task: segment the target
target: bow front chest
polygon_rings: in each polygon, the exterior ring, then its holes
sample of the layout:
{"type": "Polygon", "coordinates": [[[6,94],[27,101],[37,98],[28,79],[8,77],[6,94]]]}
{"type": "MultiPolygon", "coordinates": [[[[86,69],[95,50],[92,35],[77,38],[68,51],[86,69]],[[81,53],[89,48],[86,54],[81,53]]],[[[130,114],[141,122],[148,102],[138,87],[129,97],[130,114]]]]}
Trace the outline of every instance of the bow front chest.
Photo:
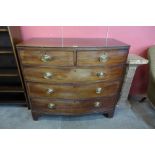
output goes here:
{"type": "Polygon", "coordinates": [[[113,39],[82,39],[74,38],[66,39],[42,38],[36,38],[21,43],[17,45],[18,54],[26,89],[33,118],[35,121],[40,116],[44,114],[61,115],[81,115],[95,113],[101,113],[108,117],[113,117],[116,104],[119,98],[123,80],[126,67],[126,62],[129,49],[129,45],[113,39]]]}

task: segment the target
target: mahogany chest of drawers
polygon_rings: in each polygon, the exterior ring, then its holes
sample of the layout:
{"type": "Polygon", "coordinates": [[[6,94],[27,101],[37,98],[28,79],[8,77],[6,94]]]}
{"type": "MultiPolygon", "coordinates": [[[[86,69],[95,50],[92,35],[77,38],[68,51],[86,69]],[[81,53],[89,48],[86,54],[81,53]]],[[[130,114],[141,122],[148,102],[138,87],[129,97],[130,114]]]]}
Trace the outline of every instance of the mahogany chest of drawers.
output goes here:
{"type": "Polygon", "coordinates": [[[64,39],[40,38],[36,38],[21,43],[17,45],[18,54],[26,88],[27,93],[28,95],[33,118],[35,121],[40,116],[44,114],[61,115],[81,115],[95,113],[101,113],[108,117],[113,117],[116,104],[119,98],[126,66],[126,62],[129,49],[129,45],[113,39],[80,39],[76,38],[64,39]]]}

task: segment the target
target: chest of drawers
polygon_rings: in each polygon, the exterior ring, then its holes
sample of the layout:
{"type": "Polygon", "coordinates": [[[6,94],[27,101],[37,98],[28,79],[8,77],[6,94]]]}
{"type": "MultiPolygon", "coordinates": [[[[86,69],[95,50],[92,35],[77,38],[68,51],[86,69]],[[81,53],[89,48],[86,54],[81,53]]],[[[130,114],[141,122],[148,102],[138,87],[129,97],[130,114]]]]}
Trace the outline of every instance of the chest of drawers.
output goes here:
{"type": "Polygon", "coordinates": [[[113,39],[79,39],[75,38],[65,39],[56,39],[36,38],[21,43],[17,45],[19,59],[28,95],[33,118],[35,121],[40,116],[44,114],[63,115],[81,115],[95,113],[101,113],[108,117],[113,117],[116,104],[119,98],[121,88],[126,67],[126,61],[129,49],[129,45],[113,39]]]}

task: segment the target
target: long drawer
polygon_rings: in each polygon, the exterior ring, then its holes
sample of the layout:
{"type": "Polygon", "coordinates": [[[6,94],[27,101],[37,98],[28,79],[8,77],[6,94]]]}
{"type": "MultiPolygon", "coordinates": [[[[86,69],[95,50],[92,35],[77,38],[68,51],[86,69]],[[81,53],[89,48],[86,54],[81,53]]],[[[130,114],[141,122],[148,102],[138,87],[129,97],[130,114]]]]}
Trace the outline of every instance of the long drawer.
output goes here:
{"type": "Polygon", "coordinates": [[[44,97],[49,98],[70,99],[81,99],[99,97],[110,96],[114,96],[112,95],[117,94],[120,86],[120,81],[115,81],[117,82],[107,83],[101,83],[85,85],[76,85],[78,86],[72,85],[60,85],[42,84],[28,82],[27,86],[28,86],[29,93],[30,97],[44,97]]]}
{"type": "Polygon", "coordinates": [[[74,115],[85,114],[103,112],[109,110],[113,108],[114,108],[115,104],[117,99],[116,96],[112,96],[114,97],[107,98],[87,100],[77,101],[79,100],[73,101],[75,100],[57,100],[45,99],[41,99],[35,98],[31,99],[32,107],[32,111],[41,112],[39,113],[55,114],[70,115],[74,115]]]}
{"type": "Polygon", "coordinates": [[[60,50],[58,51],[49,49],[35,48],[28,48],[26,49],[21,49],[19,50],[19,54],[21,61],[23,65],[45,65],[62,66],[73,66],[74,62],[73,61],[73,51],[64,51],[66,50],[60,51],[60,50]]]}
{"type": "Polygon", "coordinates": [[[116,65],[121,64],[126,62],[127,56],[128,54],[126,50],[105,50],[101,51],[100,50],[96,51],[78,51],[77,54],[77,65],[80,66],[101,66],[105,65],[103,66],[116,65]]]}
{"type": "Polygon", "coordinates": [[[124,67],[126,66],[119,66],[115,67],[103,67],[85,68],[68,68],[70,67],[62,68],[55,68],[49,67],[51,68],[45,67],[27,67],[23,69],[24,75],[26,80],[29,81],[39,82],[50,83],[76,83],[81,82],[85,83],[96,82],[111,80],[110,81],[116,80],[123,77],[122,76],[124,71],[124,67]]]}

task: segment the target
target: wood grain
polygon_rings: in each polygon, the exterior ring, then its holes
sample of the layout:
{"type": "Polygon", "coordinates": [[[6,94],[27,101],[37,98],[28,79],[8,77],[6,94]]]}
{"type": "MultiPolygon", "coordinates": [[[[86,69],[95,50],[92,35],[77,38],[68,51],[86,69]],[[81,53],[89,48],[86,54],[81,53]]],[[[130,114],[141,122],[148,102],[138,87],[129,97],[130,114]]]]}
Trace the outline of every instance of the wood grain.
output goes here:
{"type": "Polygon", "coordinates": [[[129,45],[113,39],[93,38],[90,39],[86,38],[64,38],[62,43],[62,38],[41,38],[43,39],[38,38],[25,41],[17,45],[20,62],[22,67],[22,71],[26,85],[27,92],[31,103],[32,113],[33,119],[37,120],[39,116],[44,114],[65,115],[79,115],[95,113],[104,113],[106,116],[111,117],[113,116],[116,104],[119,98],[120,93],[126,66],[126,61],[129,49],[129,45]],[[47,55],[53,58],[45,62],[41,59],[43,55],[47,55]],[[45,79],[45,73],[51,74],[51,77],[45,79]],[[53,89],[53,93],[49,94],[47,92],[48,89],[53,89]],[[97,88],[101,88],[101,93],[96,93],[97,88]],[[53,109],[49,109],[49,103],[52,107],[54,105],[53,109]],[[103,61],[99,61],[102,55],[103,61]],[[107,55],[107,60],[103,57],[107,55]],[[100,74],[101,76],[97,76],[100,74]]]}
{"type": "Polygon", "coordinates": [[[99,100],[100,99],[77,101],[79,100],[73,101],[75,100],[57,100],[34,98],[36,99],[31,99],[32,105],[32,111],[35,111],[43,113],[51,114],[68,115],[75,115],[84,114],[95,113],[108,111],[110,109],[114,109],[115,104],[116,100],[116,96],[112,96],[114,97],[107,98],[103,98],[99,100]],[[49,103],[52,103],[56,106],[52,109],[49,109],[48,107],[49,103]],[[99,102],[101,103],[100,107],[95,107],[95,102],[99,102]]]}
{"type": "Polygon", "coordinates": [[[18,49],[20,47],[30,48],[28,47],[36,47],[53,48],[63,48],[63,49],[67,47],[68,48],[87,48],[91,49],[95,47],[96,48],[108,48],[113,49],[111,48],[119,49],[123,48],[124,49],[129,49],[130,46],[127,44],[117,40],[110,38],[62,38],[33,38],[29,40],[27,40],[17,45],[18,49]]]}
{"type": "Polygon", "coordinates": [[[125,62],[127,58],[127,52],[124,51],[126,50],[106,50],[102,51],[98,50],[99,51],[78,51],[77,54],[77,65],[80,66],[106,66],[120,64],[125,63],[125,62]],[[107,61],[100,62],[99,60],[100,56],[104,55],[105,53],[107,56],[107,61]]]}
{"type": "Polygon", "coordinates": [[[39,67],[28,67],[23,70],[25,78],[28,81],[36,82],[51,83],[77,83],[81,82],[86,83],[96,82],[107,81],[107,80],[110,81],[116,80],[122,77],[123,71],[124,73],[124,67],[126,66],[119,66],[115,67],[105,67],[85,68],[70,68],[72,67],[65,68],[39,67]],[[43,77],[44,73],[46,73],[49,72],[53,74],[53,75],[50,79],[46,79],[43,77]],[[103,71],[104,75],[103,77],[99,77],[98,78],[97,73],[99,73],[103,71]]]}
{"type": "Polygon", "coordinates": [[[62,51],[54,51],[50,49],[46,50],[45,50],[42,48],[36,48],[32,49],[28,49],[20,50],[19,53],[23,65],[46,65],[63,66],[70,66],[74,65],[73,56],[73,50],[72,52],[62,51]],[[51,60],[50,60],[46,62],[45,62],[41,60],[42,58],[45,54],[51,57],[51,60]]]}
{"type": "Polygon", "coordinates": [[[29,93],[31,97],[41,97],[50,98],[55,99],[53,98],[64,99],[87,99],[91,97],[92,98],[96,97],[113,96],[113,95],[118,93],[119,85],[120,85],[120,81],[115,81],[117,82],[107,83],[101,83],[85,85],[77,85],[79,86],[71,85],[58,85],[44,84],[32,83],[30,82],[26,85],[28,85],[29,93]],[[100,94],[97,94],[96,91],[97,88],[101,88],[102,89],[100,94]],[[48,89],[52,89],[53,91],[53,93],[49,94],[48,91],[48,89]]]}

